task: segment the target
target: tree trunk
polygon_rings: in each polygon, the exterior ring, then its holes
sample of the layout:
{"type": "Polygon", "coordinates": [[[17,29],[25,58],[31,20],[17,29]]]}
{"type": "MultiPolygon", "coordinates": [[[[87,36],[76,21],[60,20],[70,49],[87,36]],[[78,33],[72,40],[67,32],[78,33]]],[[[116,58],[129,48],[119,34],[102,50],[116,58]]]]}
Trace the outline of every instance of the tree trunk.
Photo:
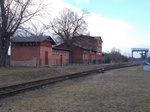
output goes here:
{"type": "Polygon", "coordinates": [[[8,38],[7,37],[3,44],[5,46],[1,47],[0,48],[0,67],[7,67],[7,63],[8,59],[7,61],[8,57],[8,51],[10,43],[10,39],[8,38]]]}

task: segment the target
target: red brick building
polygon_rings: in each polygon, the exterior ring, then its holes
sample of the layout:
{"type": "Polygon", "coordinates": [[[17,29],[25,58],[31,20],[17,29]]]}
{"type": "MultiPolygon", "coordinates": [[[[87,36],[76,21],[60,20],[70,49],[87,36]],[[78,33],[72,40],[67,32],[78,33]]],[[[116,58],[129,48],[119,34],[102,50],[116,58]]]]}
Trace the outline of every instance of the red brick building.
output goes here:
{"type": "MultiPolygon", "coordinates": [[[[62,44],[55,47],[51,47],[54,45],[56,45],[55,41],[50,37],[49,36],[45,36],[43,37],[15,37],[11,39],[11,51],[10,62],[11,66],[24,66],[41,67],[45,66],[62,65],[67,64],[69,63],[69,59],[70,51],[65,44],[62,44]]],[[[102,42],[103,42],[100,36],[95,37],[91,36],[81,35],[73,38],[73,43],[72,47],[73,47],[72,51],[73,57],[73,63],[79,63],[86,64],[95,63],[99,61],[104,59],[104,57],[102,53],[102,42]]]]}
{"type": "Polygon", "coordinates": [[[52,38],[48,36],[45,36],[41,37],[15,37],[11,39],[11,53],[10,62],[11,66],[26,66],[39,67],[48,66],[57,65],[68,64],[69,56],[69,50],[61,48],[51,48],[53,47],[51,46],[56,44],[52,38]]]}
{"type": "MultiPolygon", "coordinates": [[[[81,36],[77,36],[73,38],[73,46],[72,44],[73,49],[72,54],[73,52],[73,62],[76,63],[82,63],[84,64],[95,63],[99,61],[104,59],[104,57],[102,53],[102,42],[103,42],[100,36],[97,36],[93,37],[95,36],[80,35],[81,36]]],[[[68,47],[64,44],[62,44],[56,47],[62,48],[66,48],[68,47]]]]}

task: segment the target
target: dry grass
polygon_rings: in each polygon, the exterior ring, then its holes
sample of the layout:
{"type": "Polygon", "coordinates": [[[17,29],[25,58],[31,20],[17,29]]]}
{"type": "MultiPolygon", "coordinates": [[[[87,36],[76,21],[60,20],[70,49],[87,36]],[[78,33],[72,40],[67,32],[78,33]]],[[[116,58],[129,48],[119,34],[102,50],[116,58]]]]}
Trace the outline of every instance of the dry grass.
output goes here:
{"type": "Polygon", "coordinates": [[[146,72],[142,70],[142,67],[133,67],[131,68],[126,68],[107,72],[107,73],[84,77],[67,81],[53,85],[47,86],[41,89],[24,93],[17,96],[14,96],[10,98],[0,101],[0,108],[1,112],[57,112],[149,112],[150,108],[150,72],[146,72]]]}
{"type": "Polygon", "coordinates": [[[81,65],[83,66],[70,66],[58,67],[54,67],[48,68],[50,67],[44,68],[34,68],[16,67],[4,68],[0,68],[0,87],[8,85],[10,85],[24,82],[36,80],[45,78],[59,76],[64,75],[72,73],[84,71],[92,69],[99,68],[99,66],[85,66],[81,65]]]}

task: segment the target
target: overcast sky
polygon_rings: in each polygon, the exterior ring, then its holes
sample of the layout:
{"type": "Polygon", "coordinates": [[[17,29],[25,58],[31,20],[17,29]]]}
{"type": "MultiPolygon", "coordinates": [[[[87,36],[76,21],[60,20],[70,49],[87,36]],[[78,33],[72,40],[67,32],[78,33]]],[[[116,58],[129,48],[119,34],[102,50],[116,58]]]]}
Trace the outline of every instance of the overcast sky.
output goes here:
{"type": "Polygon", "coordinates": [[[76,11],[79,12],[83,9],[88,10],[90,13],[87,20],[89,28],[88,29],[91,35],[94,36],[101,36],[103,40],[103,51],[105,52],[109,51],[114,47],[120,49],[122,53],[127,52],[125,53],[129,53],[131,52],[131,48],[150,48],[150,31],[149,33],[150,27],[150,0],[45,0],[48,10],[51,14],[51,17],[57,16],[58,12],[62,10],[65,6],[71,8],[76,11]]]}

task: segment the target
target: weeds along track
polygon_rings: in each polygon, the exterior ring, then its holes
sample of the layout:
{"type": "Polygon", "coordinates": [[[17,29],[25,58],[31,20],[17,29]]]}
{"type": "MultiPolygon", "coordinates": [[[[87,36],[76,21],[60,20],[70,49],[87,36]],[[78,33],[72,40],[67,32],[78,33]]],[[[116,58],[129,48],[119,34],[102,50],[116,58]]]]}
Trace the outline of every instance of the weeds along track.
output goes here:
{"type": "Polygon", "coordinates": [[[35,81],[25,83],[14,85],[9,86],[0,88],[0,98],[4,98],[9,96],[17,94],[25,91],[34,89],[48,84],[54,84],[54,83],[70,79],[81,77],[97,73],[102,73],[106,71],[116,69],[128,67],[137,66],[136,64],[115,64],[113,65],[107,65],[102,67],[98,69],[82,72],[72,74],[61,76],[49,78],[35,81]]]}

